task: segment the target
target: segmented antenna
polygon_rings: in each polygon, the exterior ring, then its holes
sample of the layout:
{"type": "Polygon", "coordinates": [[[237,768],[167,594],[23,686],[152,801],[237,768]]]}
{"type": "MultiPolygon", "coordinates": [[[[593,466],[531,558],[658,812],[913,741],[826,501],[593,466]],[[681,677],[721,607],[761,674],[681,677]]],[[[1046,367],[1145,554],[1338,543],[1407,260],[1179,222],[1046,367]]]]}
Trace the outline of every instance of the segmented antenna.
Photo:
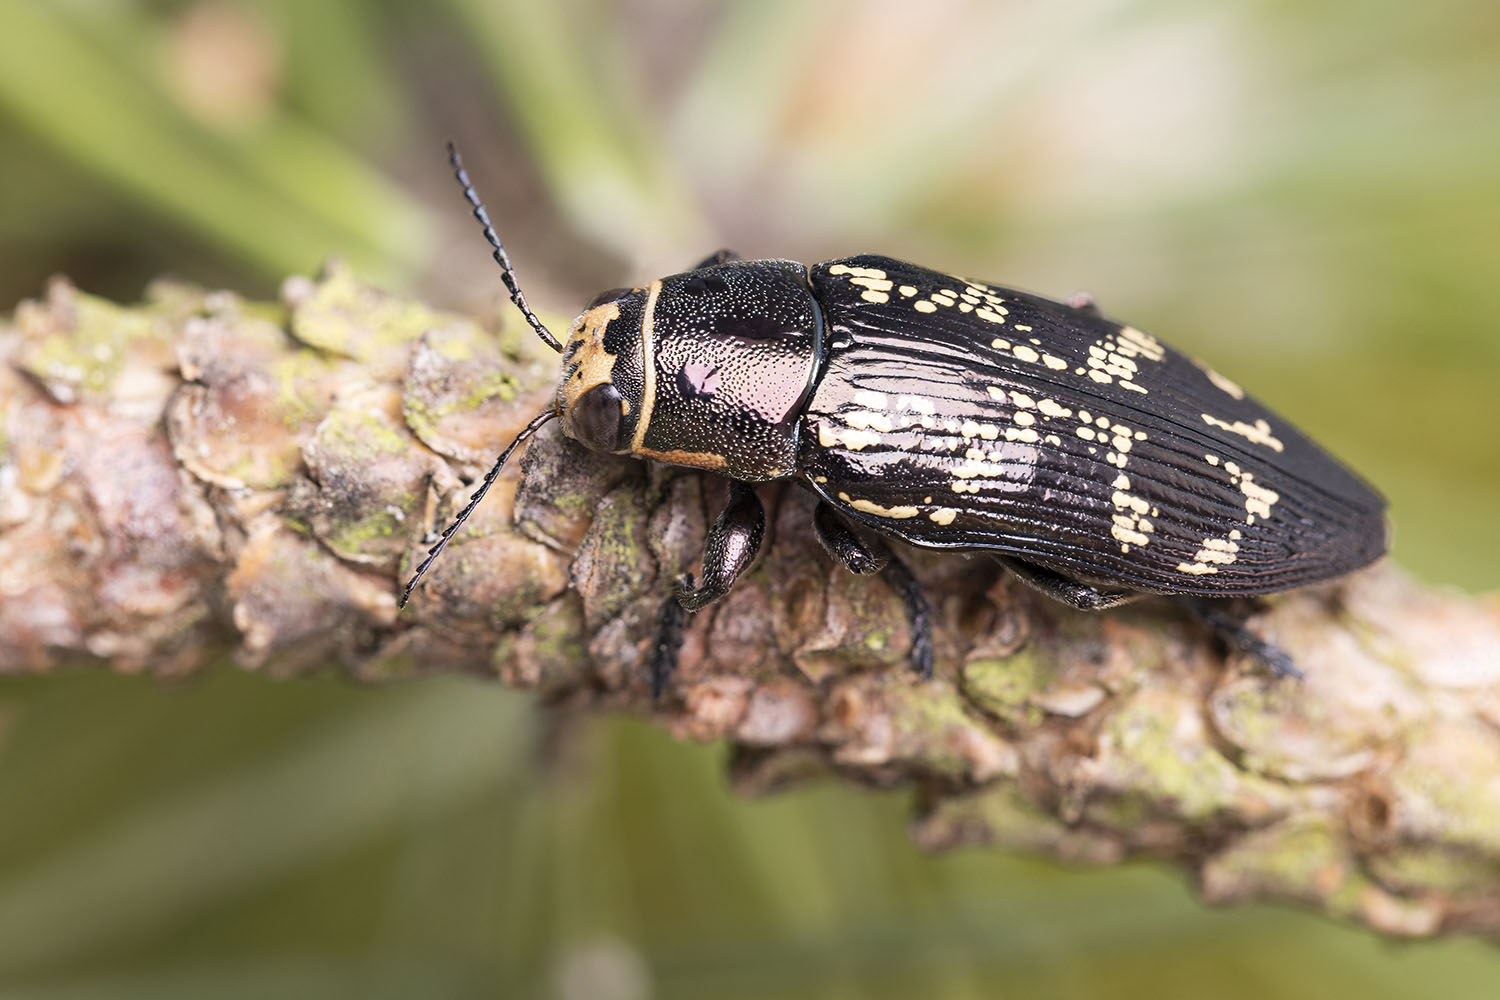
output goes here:
{"type": "Polygon", "coordinates": [[[449,160],[466,199],[472,207],[474,216],[482,225],[484,236],[493,249],[493,258],[502,270],[502,280],[513,302],[544,343],[556,352],[562,353],[563,347],[528,306],[515,276],[514,269],[503,246],[496,233],[485,208],[473,187],[454,143],[450,140],[447,144],[449,160]]]}
{"type": "Polygon", "coordinates": [[[500,455],[468,503],[458,514],[452,524],[443,531],[439,539],[429,550],[428,556],[420,563],[411,579],[407,583],[397,607],[404,608],[419,581],[450,540],[475,509],[487,492],[510,457],[519,445],[536,433],[539,428],[557,415],[555,410],[548,409],[533,419],[500,455]]]}

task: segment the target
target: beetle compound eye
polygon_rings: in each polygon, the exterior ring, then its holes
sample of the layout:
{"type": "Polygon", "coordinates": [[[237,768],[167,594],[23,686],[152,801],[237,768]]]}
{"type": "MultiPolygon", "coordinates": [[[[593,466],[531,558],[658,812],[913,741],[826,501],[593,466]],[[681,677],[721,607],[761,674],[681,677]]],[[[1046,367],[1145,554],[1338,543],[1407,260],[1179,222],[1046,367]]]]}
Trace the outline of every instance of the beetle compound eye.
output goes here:
{"type": "Polygon", "coordinates": [[[623,432],[624,416],[621,395],[612,384],[603,383],[590,389],[579,397],[567,417],[572,436],[591,449],[612,452],[619,450],[623,432]]]}

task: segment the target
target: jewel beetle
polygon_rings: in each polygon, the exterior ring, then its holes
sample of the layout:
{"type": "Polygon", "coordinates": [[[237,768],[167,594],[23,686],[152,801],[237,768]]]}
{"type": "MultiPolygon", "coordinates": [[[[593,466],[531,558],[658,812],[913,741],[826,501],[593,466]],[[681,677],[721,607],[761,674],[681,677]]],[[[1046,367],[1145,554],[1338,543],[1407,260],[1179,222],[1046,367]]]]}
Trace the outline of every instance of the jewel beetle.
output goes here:
{"type": "Polygon", "coordinates": [[[861,255],[808,266],[789,260],[743,260],[724,250],[688,271],[594,297],[560,344],[529,308],[490,220],[451,143],[449,161],[493,251],[511,298],[541,339],[563,356],[555,400],[507,448],[407,583],[401,604],[483,496],[515,449],[550,419],[589,449],[711,471],[730,480],[729,501],[706,536],[701,584],[684,575],[664,603],[652,665],[652,689],[659,694],[671,674],[685,616],[724,596],[757,555],[766,523],[754,484],[793,478],[817,495],[814,530],[835,560],[855,573],[883,572],[904,601],[912,625],[914,669],[931,673],[930,613],[918,582],[882,539],[920,547],[989,553],[1027,584],[1078,609],[1102,610],[1145,595],[1172,595],[1237,646],[1259,656],[1277,674],[1297,674],[1287,654],[1257,640],[1222,610],[1223,598],[1263,595],[1341,575],[1376,560],[1386,549],[1385,501],[1371,486],[1232,381],[1135,327],[1108,319],[1084,296],[1063,302],[878,256],[861,255]]]}

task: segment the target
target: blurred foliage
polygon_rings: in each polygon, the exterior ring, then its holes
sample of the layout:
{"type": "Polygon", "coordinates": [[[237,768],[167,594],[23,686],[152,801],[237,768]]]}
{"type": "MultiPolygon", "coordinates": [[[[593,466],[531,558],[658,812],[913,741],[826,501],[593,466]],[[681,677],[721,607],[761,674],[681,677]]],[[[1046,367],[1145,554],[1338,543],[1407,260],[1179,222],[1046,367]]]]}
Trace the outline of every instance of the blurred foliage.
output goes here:
{"type": "MultiPolygon", "coordinates": [[[[8,306],[62,271],[90,289],[128,300],[163,271],[260,295],[337,253],[366,275],[457,308],[499,309],[498,281],[441,162],[442,139],[458,139],[534,299],[562,311],[598,289],[681,267],[718,245],[810,261],[857,251],[884,252],[1057,295],[1087,286],[1105,307],[1212,361],[1348,458],[1391,496],[1399,560],[1423,576],[1472,588],[1495,587],[1500,538],[1500,453],[1487,432],[1500,366],[1500,115],[1500,8],[1486,1],[1185,4],[1171,0],[694,3],[689,0],[317,0],[3,0],[0,14],[0,297],[8,306]]],[[[925,859],[903,839],[904,797],[823,787],[752,804],[726,796],[718,751],[679,746],[637,723],[566,724],[478,681],[444,680],[370,692],[336,679],[280,685],[227,670],[179,688],[92,673],[0,683],[0,983],[5,997],[315,996],[822,997],[1493,995],[1500,955],[1475,941],[1393,946],[1286,910],[1205,911],[1170,874],[1148,868],[1082,873],[979,853],[925,859]]]]}

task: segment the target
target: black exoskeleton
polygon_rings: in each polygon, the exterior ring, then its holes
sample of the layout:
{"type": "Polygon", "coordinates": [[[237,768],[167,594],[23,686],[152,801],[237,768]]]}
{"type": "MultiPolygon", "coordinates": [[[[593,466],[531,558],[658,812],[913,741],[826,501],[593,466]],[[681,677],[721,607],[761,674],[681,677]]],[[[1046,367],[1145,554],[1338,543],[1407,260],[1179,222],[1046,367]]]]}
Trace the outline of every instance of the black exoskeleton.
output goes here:
{"type": "Polygon", "coordinates": [[[1028,585],[1075,608],[1100,611],[1149,594],[1172,595],[1237,648],[1260,658],[1275,674],[1296,675],[1290,657],[1250,635],[1224,608],[1222,598],[1261,595],[1340,575],[1377,559],[1386,549],[1384,501],[1368,484],[1228,379],[1134,327],[1106,319],[1086,295],[1064,303],[878,256],[858,256],[807,266],[788,260],[746,260],[722,250],[689,271],[595,297],[560,345],[527,307],[503,248],[451,145],[450,160],[499,263],[512,299],[542,339],[563,355],[554,407],[537,416],[504,453],[406,586],[401,604],[481,498],[515,448],[549,419],[561,419],[564,433],[593,449],[710,471],[731,480],[729,501],[707,535],[700,582],[683,575],[664,605],[651,661],[651,688],[659,695],[669,684],[687,615],[724,596],[753,561],[765,533],[765,515],[753,484],[794,478],[816,494],[815,532],[833,558],[852,573],[882,573],[905,603],[913,634],[912,665],[924,678],[932,674],[931,614],[917,579],[881,538],[925,548],[989,552],[1028,585]]]}

